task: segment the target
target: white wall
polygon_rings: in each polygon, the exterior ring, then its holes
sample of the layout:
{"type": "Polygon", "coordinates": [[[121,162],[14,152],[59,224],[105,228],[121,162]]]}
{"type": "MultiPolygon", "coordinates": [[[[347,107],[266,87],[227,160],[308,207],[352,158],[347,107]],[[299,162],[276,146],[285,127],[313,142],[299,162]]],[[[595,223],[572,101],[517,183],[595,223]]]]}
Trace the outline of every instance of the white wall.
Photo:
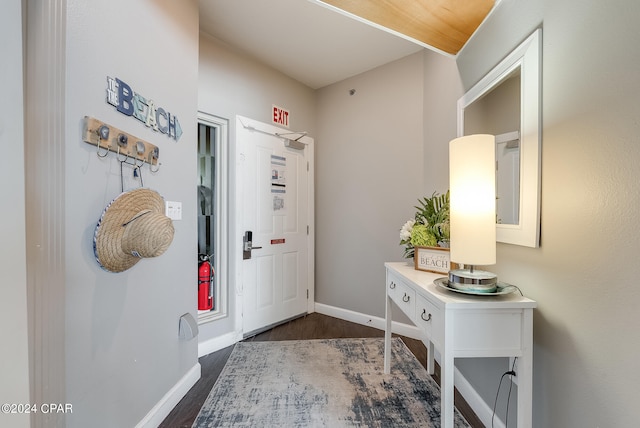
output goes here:
{"type": "MultiPolygon", "coordinates": [[[[229,123],[229,175],[230,179],[229,204],[230,233],[234,230],[236,217],[231,208],[235,206],[234,194],[235,190],[233,179],[236,175],[235,124],[235,115],[240,115],[271,124],[271,109],[274,104],[290,111],[290,130],[295,131],[307,131],[310,137],[314,137],[316,119],[315,92],[304,85],[248,57],[242,53],[231,49],[221,42],[203,33],[200,38],[198,94],[198,109],[203,112],[227,119],[229,123]]],[[[236,308],[240,298],[236,279],[233,275],[237,268],[232,257],[229,269],[229,317],[200,325],[200,342],[214,341],[224,335],[240,331],[242,327],[236,308]]],[[[239,254],[242,237],[229,234],[230,253],[239,254]]]]}
{"type": "MultiPolygon", "coordinates": [[[[467,89],[539,25],[543,26],[542,131],[542,225],[541,248],[534,249],[504,244],[498,246],[496,271],[504,281],[517,284],[527,296],[539,301],[534,316],[534,389],[533,414],[535,427],[637,426],[637,390],[640,379],[637,362],[640,357],[640,342],[636,339],[640,323],[635,305],[640,297],[637,256],[640,252],[640,228],[636,225],[640,212],[640,169],[640,146],[637,141],[640,130],[638,99],[640,95],[637,72],[640,68],[639,34],[637,28],[640,4],[634,1],[610,2],[567,0],[560,2],[519,0],[504,2],[457,59],[461,75],[467,89]]],[[[471,364],[462,368],[468,374],[485,370],[483,364],[471,364]]]]}
{"type": "MultiPolygon", "coordinates": [[[[63,200],[65,215],[65,268],[66,400],[73,405],[73,413],[66,416],[66,427],[118,427],[133,426],[140,422],[186,374],[197,368],[197,340],[179,341],[178,322],[182,313],[196,313],[197,264],[196,247],[196,133],[198,58],[198,12],[196,1],[146,0],[132,2],[124,0],[94,1],[68,0],[66,19],[66,82],[64,188],[63,200]],[[97,158],[95,148],[82,141],[82,120],[85,115],[99,119],[160,147],[160,171],[156,174],[151,174],[147,165],[142,167],[144,186],[156,190],[168,200],[182,201],[184,219],[174,222],[175,236],[169,249],[157,259],[145,259],[123,274],[103,271],[94,258],[92,244],[94,229],[103,209],[121,191],[120,166],[113,153],[103,159],[97,158]],[[106,102],[107,76],[120,78],[141,94],[178,117],[184,133],[178,141],[147,128],[143,123],[122,114],[106,102]]],[[[132,169],[125,167],[126,176],[132,175],[132,169]]]]}
{"type": "MultiPolygon", "coordinates": [[[[23,67],[22,6],[20,0],[13,0],[4,4],[0,20],[0,33],[4,41],[0,46],[0,81],[4,82],[3,95],[0,99],[0,145],[6,153],[0,159],[0,204],[3,208],[0,218],[0,282],[2,286],[2,297],[0,301],[0,320],[3,348],[0,358],[0,403],[30,403],[29,388],[27,302],[26,270],[24,157],[23,106],[23,67]]],[[[8,414],[1,412],[0,417],[0,426],[30,427],[29,414],[8,414]]]]}
{"type": "Polygon", "coordinates": [[[318,133],[316,141],[316,302],[379,317],[384,316],[384,261],[402,260],[403,248],[398,245],[400,227],[415,214],[413,207],[425,193],[423,187],[424,172],[423,159],[423,89],[424,75],[423,53],[417,53],[373,70],[318,90],[318,133]]]}

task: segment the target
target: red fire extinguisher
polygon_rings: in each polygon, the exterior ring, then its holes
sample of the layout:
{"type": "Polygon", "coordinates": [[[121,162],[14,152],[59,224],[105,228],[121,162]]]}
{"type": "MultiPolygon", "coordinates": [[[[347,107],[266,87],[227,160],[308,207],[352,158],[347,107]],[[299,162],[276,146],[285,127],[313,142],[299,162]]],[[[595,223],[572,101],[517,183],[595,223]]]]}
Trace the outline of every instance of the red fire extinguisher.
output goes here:
{"type": "Polygon", "coordinates": [[[209,260],[210,258],[208,255],[202,254],[199,256],[198,279],[198,310],[209,310],[213,308],[212,282],[213,283],[214,270],[209,260]]]}

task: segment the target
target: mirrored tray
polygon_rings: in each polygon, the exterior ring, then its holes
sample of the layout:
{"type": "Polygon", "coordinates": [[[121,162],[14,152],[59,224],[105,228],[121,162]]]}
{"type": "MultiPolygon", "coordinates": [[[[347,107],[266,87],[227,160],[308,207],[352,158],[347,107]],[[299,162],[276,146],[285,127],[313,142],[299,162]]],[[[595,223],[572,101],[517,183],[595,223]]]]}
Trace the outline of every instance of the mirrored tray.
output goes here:
{"type": "Polygon", "coordinates": [[[469,290],[460,290],[449,286],[449,282],[447,277],[442,277],[434,280],[434,284],[437,286],[447,290],[463,294],[482,296],[492,296],[508,294],[513,293],[519,289],[515,286],[504,283],[498,282],[497,285],[497,290],[494,292],[481,292],[469,290]]]}

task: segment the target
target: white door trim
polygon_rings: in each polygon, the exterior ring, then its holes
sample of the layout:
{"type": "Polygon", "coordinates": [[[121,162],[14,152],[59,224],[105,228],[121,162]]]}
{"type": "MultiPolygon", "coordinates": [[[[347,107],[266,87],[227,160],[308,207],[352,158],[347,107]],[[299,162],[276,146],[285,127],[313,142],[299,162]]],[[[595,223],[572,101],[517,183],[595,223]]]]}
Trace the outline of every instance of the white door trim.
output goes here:
{"type": "Polygon", "coordinates": [[[213,128],[218,131],[218,141],[215,148],[216,168],[215,175],[216,189],[214,210],[217,214],[216,223],[215,264],[218,268],[217,274],[218,294],[218,310],[208,313],[199,313],[197,323],[201,324],[217,320],[228,316],[229,274],[229,266],[228,218],[229,194],[228,179],[229,175],[227,166],[229,158],[228,150],[229,142],[228,132],[229,124],[227,119],[199,111],[197,117],[199,123],[213,128]]]}
{"type": "Polygon", "coordinates": [[[308,289],[307,312],[311,313],[315,311],[315,266],[314,262],[315,258],[315,213],[314,209],[315,193],[315,147],[313,138],[309,138],[307,143],[309,148],[308,157],[308,200],[308,221],[309,225],[308,236],[308,289]]]}

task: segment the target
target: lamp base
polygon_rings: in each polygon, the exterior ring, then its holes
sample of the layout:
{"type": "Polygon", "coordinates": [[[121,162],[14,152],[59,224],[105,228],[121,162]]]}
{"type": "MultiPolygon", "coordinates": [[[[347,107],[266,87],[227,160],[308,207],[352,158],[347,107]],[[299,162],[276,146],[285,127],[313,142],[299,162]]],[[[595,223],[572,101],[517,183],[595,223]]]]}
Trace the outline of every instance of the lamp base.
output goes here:
{"type": "Polygon", "coordinates": [[[449,271],[448,275],[449,279],[449,286],[456,289],[467,291],[492,293],[497,290],[497,275],[491,272],[476,270],[472,267],[469,269],[458,269],[449,271]]]}

